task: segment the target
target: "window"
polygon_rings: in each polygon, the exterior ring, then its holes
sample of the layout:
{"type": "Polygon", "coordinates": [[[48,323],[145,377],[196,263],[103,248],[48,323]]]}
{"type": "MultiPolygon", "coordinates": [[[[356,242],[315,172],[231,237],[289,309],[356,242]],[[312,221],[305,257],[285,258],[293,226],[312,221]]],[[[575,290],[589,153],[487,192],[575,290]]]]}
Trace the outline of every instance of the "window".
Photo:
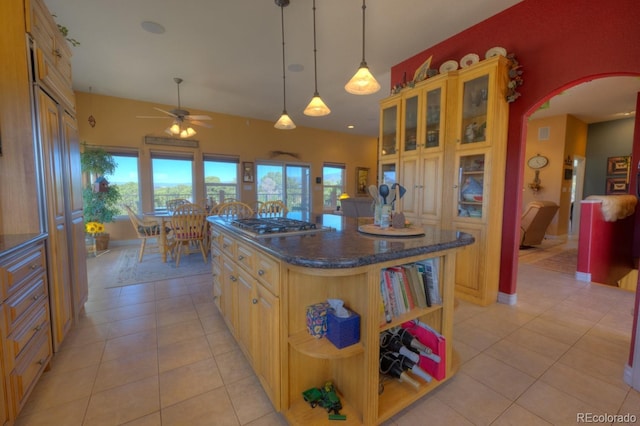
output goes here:
{"type": "MultiPolygon", "coordinates": [[[[138,153],[110,152],[116,164],[116,168],[113,174],[104,176],[111,185],[117,187],[121,197],[121,205],[129,205],[135,210],[141,212],[140,199],[139,174],[138,153]]],[[[123,207],[119,206],[119,215],[125,215],[127,214],[123,207]]]]}
{"type": "Polygon", "coordinates": [[[234,157],[215,156],[204,154],[204,183],[205,193],[204,197],[208,199],[212,198],[216,203],[220,203],[227,199],[238,199],[238,173],[239,159],[234,157]]]}
{"type": "Polygon", "coordinates": [[[276,200],[282,200],[286,205],[291,217],[305,220],[309,220],[311,208],[310,187],[310,167],[307,165],[285,164],[269,163],[257,163],[256,168],[257,200],[262,202],[276,200]]]}
{"type": "Polygon", "coordinates": [[[157,153],[151,152],[151,159],[153,191],[154,210],[162,210],[166,208],[166,204],[168,200],[177,199],[186,199],[193,203],[193,158],[192,154],[173,153],[157,153]]]}
{"type": "Polygon", "coordinates": [[[345,191],[345,164],[337,164],[325,163],[323,167],[323,180],[324,184],[323,193],[323,211],[332,211],[336,210],[338,197],[345,191]]]}

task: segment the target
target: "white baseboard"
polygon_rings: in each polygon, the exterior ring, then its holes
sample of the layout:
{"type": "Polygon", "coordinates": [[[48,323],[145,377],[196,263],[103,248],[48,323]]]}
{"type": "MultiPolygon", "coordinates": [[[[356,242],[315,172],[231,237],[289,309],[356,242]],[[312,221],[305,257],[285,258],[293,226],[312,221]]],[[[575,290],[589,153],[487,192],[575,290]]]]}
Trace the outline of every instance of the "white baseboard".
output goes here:
{"type": "Polygon", "coordinates": [[[499,304],[500,303],[510,305],[515,305],[517,302],[517,294],[509,294],[501,292],[500,292],[499,291],[497,300],[499,304]]]}
{"type": "Polygon", "coordinates": [[[633,373],[633,369],[630,365],[626,364],[624,368],[623,377],[624,382],[628,385],[633,387],[632,380],[633,373]]]}

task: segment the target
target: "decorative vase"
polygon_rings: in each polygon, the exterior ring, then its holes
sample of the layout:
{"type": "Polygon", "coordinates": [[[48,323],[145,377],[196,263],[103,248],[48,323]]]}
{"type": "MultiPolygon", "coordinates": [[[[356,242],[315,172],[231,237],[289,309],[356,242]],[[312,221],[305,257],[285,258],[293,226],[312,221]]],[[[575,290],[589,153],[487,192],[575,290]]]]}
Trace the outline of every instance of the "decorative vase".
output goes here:
{"type": "Polygon", "coordinates": [[[89,256],[95,257],[96,255],[96,242],[94,237],[90,235],[86,235],[85,238],[85,242],[87,254],[89,256]]]}
{"type": "Polygon", "coordinates": [[[104,251],[108,249],[109,239],[109,234],[101,234],[99,235],[95,235],[95,247],[97,252],[99,252],[104,251]]]}

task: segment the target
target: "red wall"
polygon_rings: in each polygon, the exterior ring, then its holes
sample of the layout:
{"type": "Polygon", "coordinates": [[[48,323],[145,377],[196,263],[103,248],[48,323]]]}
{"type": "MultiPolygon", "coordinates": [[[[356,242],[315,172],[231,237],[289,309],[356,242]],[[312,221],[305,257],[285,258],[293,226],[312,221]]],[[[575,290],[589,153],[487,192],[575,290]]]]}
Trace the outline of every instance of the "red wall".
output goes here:
{"type": "MultiPolygon", "coordinates": [[[[610,75],[640,75],[640,5],[637,0],[614,0],[608,3],[597,0],[525,0],[520,3],[392,67],[391,84],[401,82],[403,74],[413,76],[416,68],[433,54],[432,67],[437,69],[445,60],[462,58],[466,53],[476,53],[481,56],[491,47],[502,46],[515,55],[522,66],[524,83],[518,90],[522,96],[510,105],[507,158],[507,179],[505,185],[505,206],[520,206],[526,132],[524,127],[528,115],[547,99],[569,86],[598,77],[610,75]]],[[[500,292],[514,294],[516,282],[520,209],[505,207],[503,225],[503,242],[501,260],[500,292]]]]}

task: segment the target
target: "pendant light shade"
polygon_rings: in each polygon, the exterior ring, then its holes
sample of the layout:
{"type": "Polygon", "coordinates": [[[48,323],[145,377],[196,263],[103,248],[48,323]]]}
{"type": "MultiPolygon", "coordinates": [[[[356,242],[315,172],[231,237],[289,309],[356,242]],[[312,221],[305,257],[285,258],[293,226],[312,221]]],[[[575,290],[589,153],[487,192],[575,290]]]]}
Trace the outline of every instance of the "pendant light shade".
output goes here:
{"type": "Polygon", "coordinates": [[[324,116],[330,114],[330,110],[324,102],[319,95],[317,87],[317,58],[316,51],[317,53],[316,44],[316,21],[315,10],[316,12],[315,0],[313,0],[313,28],[314,50],[314,81],[315,85],[314,94],[310,102],[304,111],[304,114],[308,116],[324,116]]]}
{"type": "Polygon", "coordinates": [[[292,119],[288,115],[286,109],[286,85],[285,62],[285,49],[284,26],[284,7],[289,6],[289,0],[275,0],[275,4],[281,8],[281,23],[282,45],[282,60],[283,82],[283,111],[281,116],[275,124],[274,127],[278,129],[285,130],[295,129],[296,126],[292,119]]]}
{"type": "Polygon", "coordinates": [[[176,120],[170,127],[165,130],[165,134],[166,133],[172,136],[178,136],[181,138],[185,138],[193,136],[197,133],[193,128],[189,126],[183,127],[180,122],[176,120]]]}
{"type": "Polygon", "coordinates": [[[366,7],[365,0],[363,0],[362,11],[362,60],[359,68],[356,73],[345,86],[345,90],[351,94],[360,95],[366,95],[376,93],[380,88],[380,86],[369,70],[368,66],[365,60],[365,11],[366,7]]]}

